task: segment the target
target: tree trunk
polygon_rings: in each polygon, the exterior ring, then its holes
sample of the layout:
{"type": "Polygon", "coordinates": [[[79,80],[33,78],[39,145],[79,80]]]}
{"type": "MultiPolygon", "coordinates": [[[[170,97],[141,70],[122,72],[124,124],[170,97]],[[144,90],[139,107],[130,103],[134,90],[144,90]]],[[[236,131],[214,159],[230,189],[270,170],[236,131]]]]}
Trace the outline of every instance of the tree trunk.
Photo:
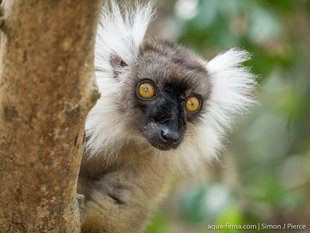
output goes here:
{"type": "Polygon", "coordinates": [[[27,0],[7,0],[3,2],[4,22],[2,26],[0,60],[0,232],[80,232],[80,215],[76,197],[76,187],[82,152],[82,145],[85,119],[88,112],[98,97],[98,93],[93,83],[93,55],[95,35],[102,0],[55,0],[49,1],[27,0]]]}

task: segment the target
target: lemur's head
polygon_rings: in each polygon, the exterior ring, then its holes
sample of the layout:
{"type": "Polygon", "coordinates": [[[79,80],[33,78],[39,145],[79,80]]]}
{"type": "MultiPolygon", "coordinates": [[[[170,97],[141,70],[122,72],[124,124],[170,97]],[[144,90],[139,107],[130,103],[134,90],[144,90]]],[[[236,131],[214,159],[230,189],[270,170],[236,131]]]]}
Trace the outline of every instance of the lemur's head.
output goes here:
{"type": "MultiPolygon", "coordinates": [[[[144,40],[139,47],[139,51],[126,76],[120,77],[118,82],[123,82],[127,85],[123,100],[124,104],[122,108],[125,113],[129,109],[134,110],[132,116],[135,121],[130,123],[132,127],[136,127],[140,132],[152,146],[158,149],[163,150],[175,149],[180,145],[183,140],[187,127],[188,122],[193,124],[199,120],[199,116],[207,110],[208,98],[212,89],[208,73],[203,60],[189,51],[169,41],[154,39],[144,40]]],[[[126,65],[128,64],[119,57],[112,56],[111,63],[116,77],[126,65]]]]}
{"type": "Polygon", "coordinates": [[[239,65],[248,59],[247,52],[234,49],[219,55],[210,61],[204,61],[201,57],[174,43],[165,40],[145,38],[145,33],[149,22],[152,17],[152,9],[151,5],[137,7],[135,11],[124,9],[124,15],[122,15],[119,8],[112,2],[111,7],[106,6],[102,15],[97,35],[95,57],[96,78],[102,96],[90,113],[86,122],[87,148],[90,154],[95,154],[102,151],[113,154],[119,148],[128,143],[144,149],[148,147],[159,154],[178,154],[179,160],[193,161],[194,155],[204,155],[210,158],[221,148],[223,137],[226,129],[231,127],[232,121],[232,116],[244,110],[252,101],[248,95],[255,83],[253,75],[246,69],[239,65]]]}

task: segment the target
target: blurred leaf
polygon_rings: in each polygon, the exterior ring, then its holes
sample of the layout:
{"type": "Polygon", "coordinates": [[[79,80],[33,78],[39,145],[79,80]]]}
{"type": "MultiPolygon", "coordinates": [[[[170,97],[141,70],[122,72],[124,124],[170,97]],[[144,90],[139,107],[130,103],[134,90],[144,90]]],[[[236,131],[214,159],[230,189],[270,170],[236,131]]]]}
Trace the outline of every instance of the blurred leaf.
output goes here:
{"type": "Polygon", "coordinates": [[[170,219],[168,215],[162,212],[158,212],[151,223],[144,232],[147,233],[162,233],[167,226],[171,220],[170,219]]]}
{"type": "Polygon", "coordinates": [[[288,192],[284,192],[279,198],[279,202],[284,209],[292,211],[292,210],[296,210],[301,207],[303,199],[301,197],[297,192],[293,191],[286,191],[288,192]]]}
{"type": "Polygon", "coordinates": [[[298,1],[294,0],[273,0],[272,2],[269,0],[264,0],[265,3],[269,5],[269,7],[272,7],[276,9],[277,10],[279,10],[289,12],[293,7],[295,2],[295,6],[298,1]]]}
{"type": "Polygon", "coordinates": [[[189,222],[194,223],[199,223],[203,221],[208,217],[209,217],[209,214],[205,206],[205,200],[207,193],[207,191],[205,187],[192,187],[192,189],[187,192],[185,192],[181,200],[181,213],[184,218],[189,222]]]}
{"type": "MultiPolygon", "coordinates": [[[[238,208],[235,204],[232,204],[228,206],[220,212],[217,218],[216,224],[219,225],[223,225],[225,226],[226,224],[231,225],[242,225],[242,214],[238,208]]],[[[236,230],[227,228],[220,231],[219,232],[235,233],[240,232],[240,230],[236,230]]]]}
{"type": "Polygon", "coordinates": [[[213,24],[218,14],[219,2],[216,0],[203,0],[205,1],[200,1],[199,11],[198,15],[194,18],[193,22],[193,26],[198,30],[204,30],[208,28],[209,26],[213,24]]]}
{"type": "Polygon", "coordinates": [[[270,102],[273,106],[275,110],[276,110],[280,113],[288,117],[293,119],[297,119],[305,116],[305,115],[307,108],[307,102],[303,95],[291,89],[287,89],[276,93],[274,97],[273,98],[272,97],[270,102]]]}
{"type": "Polygon", "coordinates": [[[252,197],[257,199],[258,200],[266,202],[270,204],[278,204],[279,200],[279,198],[283,195],[284,191],[284,188],[279,181],[275,173],[264,173],[258,175],[252,179],[251,183],[248,184],[248,192],[252,197]]]}
{"type": "Polygon", "coordinates": [[[203,186],[191,187],[190,191],[185,192],[182,197],[181,202],[181,214],[188,222],[193,223],[200,223],[206,220],[210,221],[215,218],[219,212],[229,204],[230,200],[230,195],[229,191],[224,185],[215,184],[207,187],[203,186]]]}
{"type": "Polygon", "coordinates": [[[275,16],[273,15],[271,11],[265,8],[264,9],[257,7],[251,12],[251,18],[249,30],[249,37],[253,42],[258,43],[262,43],[268,40],[270,40],[280,36],[281,30],[281,26],[279,22],[275,16]]]}

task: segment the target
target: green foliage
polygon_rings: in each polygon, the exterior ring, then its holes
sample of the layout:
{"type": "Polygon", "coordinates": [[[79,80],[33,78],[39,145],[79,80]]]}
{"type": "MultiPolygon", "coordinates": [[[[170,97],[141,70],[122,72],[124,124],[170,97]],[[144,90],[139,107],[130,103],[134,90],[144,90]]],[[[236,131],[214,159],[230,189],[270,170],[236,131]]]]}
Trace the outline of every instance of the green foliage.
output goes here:
{"type": "Polygon", "coordinates": [[[154,219],[151,224],[150,224],[145,232],[146,233],[157,233],[164,232],[165,226],[166,228],[168,224],[169,226],[169,221],[171,221],[168,215],[162,212],[159,212],[154,218],[154,219]]]}
{"type": "Polygon", "coordinates": [[[181,211],[180,211],[184,220],[190,223],[197,224],[205,221],[209,222],[215,219],[218,214],[230,203],[230,195],[229,191],[225,186],[217,184],[207,186],[204,185],[196,187],[195,186],[189,187],[189,191],[184,192],[181,198],[180,205],[181,211]]]}
{"type": "MultiPolygon", "coordinates": [[[[218,215],[216,222],[217,225],[227,225],[225,224],[234,225],[242,225],[243,223],[242,214],[239,208],[234,204],[232,204],[228,206],[218,215]]],[[[227,228],[217,232],[234,233],[240,232],[240,230],[239,230],[227,228]]]]}

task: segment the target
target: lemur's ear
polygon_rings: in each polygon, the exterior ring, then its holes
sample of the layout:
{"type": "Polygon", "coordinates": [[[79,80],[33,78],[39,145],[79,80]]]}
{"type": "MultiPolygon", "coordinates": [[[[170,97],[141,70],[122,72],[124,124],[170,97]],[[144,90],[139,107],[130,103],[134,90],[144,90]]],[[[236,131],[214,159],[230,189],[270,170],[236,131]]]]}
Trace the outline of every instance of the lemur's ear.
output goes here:
{"type": "Polygon", "coordinates": [[[116,78],[118,78],[121,73],[124,69],[124,68],[128,67],[128,65],[120,56],[112,54],[110,58],[110,63],[112,67],[114,76],[116,78]]]}
{"type": "Polygon", "coordinates": [[[105,4],[101,13],[100,23],[98,27],[95,48],[95,67],[97,72],[102,72],[109,73],[115,77],[118,77],[130,69],[131,66],[135,61],[139,52],[139,47],[142,42],[146,32],[148,25],[152,18],[153,14],[153,10],[152,1],[150,1],[146,4],[137,4],[134,10],[125,8],[126,6],[119,7],[113,0],[108,0],[105,4]]]}

